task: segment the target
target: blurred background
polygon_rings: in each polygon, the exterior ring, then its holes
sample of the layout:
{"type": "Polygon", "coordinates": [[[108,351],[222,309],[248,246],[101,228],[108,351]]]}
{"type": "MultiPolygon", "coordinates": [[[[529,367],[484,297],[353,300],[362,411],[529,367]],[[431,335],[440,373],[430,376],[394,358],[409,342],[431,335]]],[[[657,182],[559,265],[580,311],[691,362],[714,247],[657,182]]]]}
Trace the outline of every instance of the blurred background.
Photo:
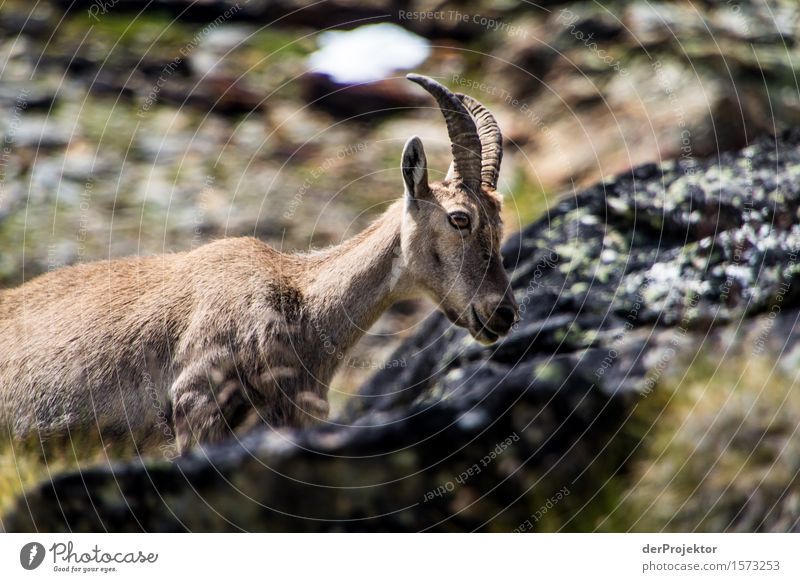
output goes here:
{"type": "MultiPolygon", "coordinates": [[[[411,70],[427,74],[486,103],[498,117],[506,139],[501,181],[507,229],[514,230],[544,214],[555,200],[637,164],[685,156],[713,157],[746,144],[755,137],[799,123],[800,103],[797,76],[799,10],[796,1],[594,2],[371,1],[330,0],[309,4],[293,0],[94,0],[2,0],[0,16],[0,286],[8,287],[63,265],[103,258],[186,250],[222,236],[254,235],[284,250],[305,250],[339,242],[362,228],[403,192],[398,167],[402,145],[413,133],[423,137],[434,178],[447,169],[450,157],[444,123],[429,97],[402,77],[411,70]]],[[[392,350],[432,308],[421,301],[396,305],[363,340],[333,384],[333,407],[380,367],[405,365],[388,359],[392,350]]]]}

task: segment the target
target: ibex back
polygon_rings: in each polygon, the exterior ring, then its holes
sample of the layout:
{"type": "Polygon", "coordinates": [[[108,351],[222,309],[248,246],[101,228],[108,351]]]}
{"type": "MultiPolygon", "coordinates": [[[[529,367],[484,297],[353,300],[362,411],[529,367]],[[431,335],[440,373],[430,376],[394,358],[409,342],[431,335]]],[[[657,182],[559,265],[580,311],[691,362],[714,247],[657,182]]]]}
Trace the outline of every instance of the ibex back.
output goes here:
{"type": "Polygon", "coordinates": [[[499,252],[501,236],[500,199],[495,190],[502,153],[502,138],[495,119],[481,104],[467,96],[454,94],[430,78],[408,75],[435,97],[445,118],[454,160],[444,181],[429,184],[425,154],[420,139],[413,136],[405,145],[401,163],[405,194],[366,230],[337,247],[306,254],[284,254],[253,238],[225,238],[189,252],[77,265],[46,274],[16,288],[0,292],[0,421],[10,428],[13,437],[60,435],[86,430],[144,445],[174,437],[181,452],[196,442],[209,443],[264,423],[271,426],[302,426],[327,417],[327,385],[343,356],[387,307],[397,300],[427,293],[454,324],[467,328],[476,339],[489,344],[508,332],[519,314],[499,252]]]}

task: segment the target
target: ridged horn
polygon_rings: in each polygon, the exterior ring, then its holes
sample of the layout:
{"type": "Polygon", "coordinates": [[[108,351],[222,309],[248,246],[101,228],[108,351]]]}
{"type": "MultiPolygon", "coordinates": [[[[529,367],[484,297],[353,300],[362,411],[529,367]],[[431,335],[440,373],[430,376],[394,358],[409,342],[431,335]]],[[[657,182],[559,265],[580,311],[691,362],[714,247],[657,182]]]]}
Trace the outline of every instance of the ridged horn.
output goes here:
{"type": "Polygon", "coordinates": [[[503,139],[499,126],[490,111],[478,101],[467,95],[457,93],[456,97],[461,101],[472,116],[477,127],[477,131],[481,145],[481,181],[484,187],[492,190],[496,189],[503,152],[503,139]]]}
{"type": "Polygon", "coordinates": [[[481,181],[481,152],[482,148],[476,125],[470,113],[460,99],[445,87],[436,81],[428,77],[415,74],[408,74],[407,79],[418,84],[431,94],[436,100],[445,119],[451,144],[453,159],[452,178],[460,181],[471,191],[478,192],[481,181]]]}

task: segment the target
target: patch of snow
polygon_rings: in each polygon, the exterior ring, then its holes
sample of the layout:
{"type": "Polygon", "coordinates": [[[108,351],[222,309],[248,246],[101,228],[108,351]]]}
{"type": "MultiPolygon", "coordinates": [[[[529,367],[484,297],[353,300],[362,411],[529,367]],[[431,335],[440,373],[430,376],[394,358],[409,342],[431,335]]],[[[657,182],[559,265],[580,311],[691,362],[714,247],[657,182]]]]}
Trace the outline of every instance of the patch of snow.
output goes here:
{"type": "Polygon", "coordinates": [[[379,80],[398,70],[412,69],[426,60],[430,53],[430,46],[427,40],[394,24],[380,23],[363,26],[350,31],[329,31],[321,34],[319,40],[320,48],[309,57],[309,64],[312,71],[329,75],[336,83],[361,83],[379,80]]]}

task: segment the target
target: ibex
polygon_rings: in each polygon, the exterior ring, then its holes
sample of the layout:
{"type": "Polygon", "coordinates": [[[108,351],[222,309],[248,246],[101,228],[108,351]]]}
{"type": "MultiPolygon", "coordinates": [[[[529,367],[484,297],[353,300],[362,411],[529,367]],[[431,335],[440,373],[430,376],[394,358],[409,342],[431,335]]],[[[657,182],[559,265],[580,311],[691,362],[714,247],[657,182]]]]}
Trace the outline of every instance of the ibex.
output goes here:
{"type": "Polygon", "coordinates": [[[401,165],[405,194],[366,230],[336,247],[302,254],[284,254],[254,238],[224,238],[188,252],[74,265],[48,273],[0,294],[0,420],[15,438],[30,435],[62,435],[85,430],[140,443],[173,438],[182,452],[196,443],[212,443],[260,423],[276,426],[303,426],[328,416],[327,386],[342,358],[382,312],[399,299],[428,294],[454,325],[464,327],[479,341],[490,344],[509,332],[519,313],[501,259],[501,197],[495,192],[502,153],[502,136],[493,115],[474,98],[453,93],[429,77],[407,75],[435,98],[446,120],[453,160],[444,181],[429,183],[426,157],[419,137],[411,137],[404,146],[401,165]]]}

